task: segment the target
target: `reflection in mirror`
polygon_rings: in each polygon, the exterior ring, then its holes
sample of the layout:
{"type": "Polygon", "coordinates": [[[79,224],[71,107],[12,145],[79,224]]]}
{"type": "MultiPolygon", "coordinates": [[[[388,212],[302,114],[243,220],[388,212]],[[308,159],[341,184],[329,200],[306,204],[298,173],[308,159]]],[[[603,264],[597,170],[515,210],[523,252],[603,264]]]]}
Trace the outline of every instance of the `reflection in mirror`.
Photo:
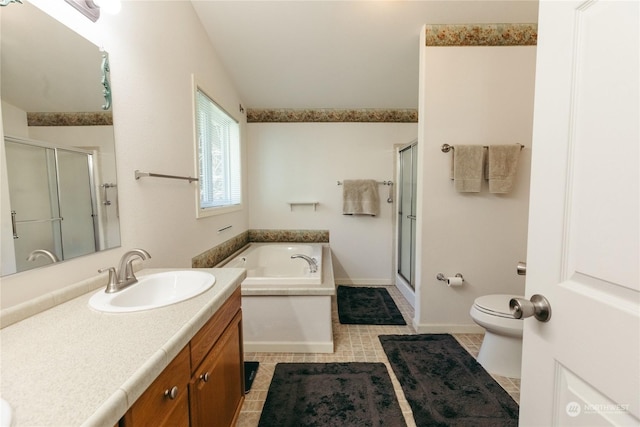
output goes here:
{"type": "Polygon", "coordinates": [[[0,31],[2,123],[4,139],[2,150],[1,210],[2,230],[2,276],[120,246],[115,150],[111,112],[103,110],[103,54],[96,46],[31,4],[23,0],[23,4],[11,4],[1,9],[0,31]]]}

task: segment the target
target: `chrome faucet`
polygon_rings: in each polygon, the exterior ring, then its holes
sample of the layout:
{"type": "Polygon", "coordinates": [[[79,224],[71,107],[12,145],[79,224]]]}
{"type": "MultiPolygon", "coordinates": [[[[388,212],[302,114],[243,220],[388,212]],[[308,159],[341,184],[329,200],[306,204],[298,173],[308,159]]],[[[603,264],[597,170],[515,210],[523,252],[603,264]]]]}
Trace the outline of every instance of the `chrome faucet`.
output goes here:
{"type": "Polygon", "coordinates": [[[146,250],[140,249],[133,249],[123,254],[119,262],[118,271],[113,267],[97,270],[101,273],[107,271],[109,272],[109,280],[105,292],[108,293],[113,293],[121,290],[137,282],[137,279],[134,273],[132,264],[135,258],[138,257],[144,260],[151,258],[150,254],[146,250]]]}
{"type": "Polygon", "coordinates": [[[291,259],[301,258],[308,262],[309,266],[310,272],[313,273],[317,272],[318,265],[316,260],[306,255],[302,254],[295,254],[291,256],[291,259]]]}
{"type": "Polygon", "coordinates": [[[55,263],[60,261],[58,257],[53,253],[52,252],[45,249],[36,249],[30,253],[27,259],[29,261],[34,261],[38,258],[42,257],[46,257],[50,259],[52,263],[55,263]]]}

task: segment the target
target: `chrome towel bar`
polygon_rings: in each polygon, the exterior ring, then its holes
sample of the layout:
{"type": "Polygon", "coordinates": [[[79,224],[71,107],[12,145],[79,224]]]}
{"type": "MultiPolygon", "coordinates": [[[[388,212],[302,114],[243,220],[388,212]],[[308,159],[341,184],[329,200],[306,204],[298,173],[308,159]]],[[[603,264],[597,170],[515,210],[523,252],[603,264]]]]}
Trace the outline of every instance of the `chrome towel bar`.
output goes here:
{"type": "Polygon", "coordinates": [[[135,179],[137,180],[141,178],[142,177],[154,177],[174,179],[185,180],[189,181],[189,183],[196,181],[200,181],[199,180],[198,178],[178,176],[172,175],[159,174],[155,173],[141,172],[139,170],[135,170],[135,179]]]}
{"type": "MultiPolygon", "coordinates": [[[[393,182],[391,181],[378,181],[377,183],[380,185],[389,185],[389,186],[393,185],[393,182]]],[[[337,185],[343,185],[343,182],[339,181],[337,181],[337,185]]]]}
{"type": "MultiPolygon", "coordinates": [[[[392,198],[393,191],[391,187],[392,185],[393,187],[393,181],[389,180],[390,181],[377,181],[377,184],[382,185],[389,186],[389,192],[387,200],[387,203],[393,203],[393,196],[392,198]]],[[[339,186],[343,185],[343,182],[339,181],[337,181],[337,185],[339,186]]]]}
{"type": "MultiPolygon", "coordinates": [[[[451,150],[453,150],[456,148],[452,145],[451,145],[444,143],[441,147],[441,151],[445,153],[447,153],[451,150]]],[[[522,144],[516,144],[519,145],[521,150],[526,147],[522,144]]],[[[488,146],[484,145],[483,148],[487,149],[489,148],[488,146]]]]}

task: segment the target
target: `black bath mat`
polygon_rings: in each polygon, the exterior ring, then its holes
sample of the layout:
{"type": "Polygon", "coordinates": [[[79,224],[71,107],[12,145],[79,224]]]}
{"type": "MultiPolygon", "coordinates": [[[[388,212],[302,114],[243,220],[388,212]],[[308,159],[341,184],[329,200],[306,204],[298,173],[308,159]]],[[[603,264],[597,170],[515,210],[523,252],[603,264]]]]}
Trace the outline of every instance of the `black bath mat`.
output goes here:
{"type": "Polygon", "coordinates": [[[517,404],[465,349],[449,334],[433,334],[429,335],[381,335],[379,339],[412,409],[417,426],[503,427],[517,426],[519,409],[517,404]]]}
{"type": "Polygon", "coordinates": [[[383,426],[399,427],[406,425],[388,373],[384,364],[380,363],[279,363],[276,367],[259,423],[259,427],[303,426],[308,427],[383,426]]]}
{"type": "Polygon", "coordinates": [[[341,324],[395,325],[407,325],[401,313],[386,289],[381,287],[356,287],[338,286],[337,291],[337,300],[339,320],[341,324]]]}
{"type": "Polygon", "coordinates": [[[249,392],[251,388],[259,367],[259,362],[255,361],[244,361],[244,374],[245,394],[249,392]]]}

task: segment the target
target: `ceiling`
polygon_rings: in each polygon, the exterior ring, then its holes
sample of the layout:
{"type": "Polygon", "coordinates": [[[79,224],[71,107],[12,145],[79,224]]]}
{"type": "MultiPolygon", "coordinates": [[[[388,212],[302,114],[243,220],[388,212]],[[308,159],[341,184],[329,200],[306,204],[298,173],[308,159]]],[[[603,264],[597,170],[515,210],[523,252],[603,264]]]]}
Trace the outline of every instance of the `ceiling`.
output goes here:
{"type": "Polygon", "coordinates": [[[396,0],[324,1],[280,0],[242,1],[190,0],[217,53],[233,80],[243,102],[248,108],[369,108],[414,109],[418,107],[419,36],[423,24],[503,23],[537,23],[538,2],[529,0],[494,1],[426,0],[418,1],[396,0]]]}

